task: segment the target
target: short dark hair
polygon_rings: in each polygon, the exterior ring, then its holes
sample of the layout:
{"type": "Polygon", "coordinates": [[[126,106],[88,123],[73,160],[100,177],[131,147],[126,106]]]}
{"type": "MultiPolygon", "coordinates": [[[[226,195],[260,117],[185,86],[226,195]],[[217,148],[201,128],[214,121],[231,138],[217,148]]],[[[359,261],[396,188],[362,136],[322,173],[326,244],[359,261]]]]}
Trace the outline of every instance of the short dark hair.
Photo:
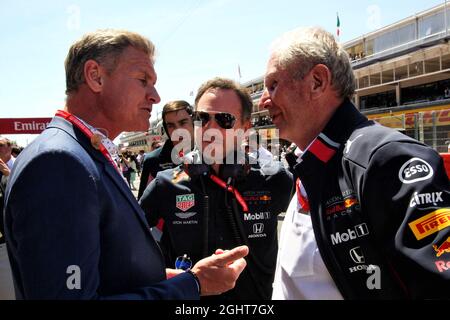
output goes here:
{"type": "Polygon", "coordinates": [[[22,151],[22,148],[17,146],[13,146],[11,150],[11,152],[17,154],[17,155],[21,153],[20,152],[22,151]]]}
{"type": "Polygon", "coordinates": [[[171,101],[165,104],[162,111],[162,119],[164,123],[165,121],[165,115],[168,113],[176,111],[185,110],[190,115],[192,115],[192,109],[191,105],[187,102],[183,100],[174,100],[176,101],[171,101]]]}
{"type": "Polygon", "coordinates": [[[165,105],[164,105],[162,113],[162,121],[163,127],[167,135],[169,135],[167,126],[165,121],[165,117],[167,113],[183,110],[187,110],[186,111],[190,117],[191,116],[193,111],[191,105],[187,102],[183,100],[177,100],[166,103],[165,105]]]}
{"type": "Polygon", "coordinates": [[[250,95],[246,88],[243,87],[239,84],[232,80],[220,77],[216,77],[208,81],[201,85],[197,93],[195,100],[195,105],[197,109],[198,105],[198,102],[204,94],[212,89],[219,89],[230,90],[234,91],[237,95],[241,103],[242,111],[242,122],[250,120],[252,111],[253,105],[250,95]]]}

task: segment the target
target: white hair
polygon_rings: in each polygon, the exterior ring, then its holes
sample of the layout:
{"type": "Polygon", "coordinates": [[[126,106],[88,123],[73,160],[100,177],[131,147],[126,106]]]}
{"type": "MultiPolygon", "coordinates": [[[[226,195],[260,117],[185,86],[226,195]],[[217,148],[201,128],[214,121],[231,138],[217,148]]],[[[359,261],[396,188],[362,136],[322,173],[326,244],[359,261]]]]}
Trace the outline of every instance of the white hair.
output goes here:
{"type": "Polygon", "coordinates": [[[319,27],[301,27],[288,32],[275,40],[271,47],[272,56],[275,56],[278,61],[279,66],[285,69],[290,69],[294,78],[303,78],[315,65],[320,64],[327,66],[331,73],[332,77],[332,85],[340,95],[340,97],[344,98],[352,96],[355,90],[355,79],[347,52],[337,42],[332,34],[319,27]]]}

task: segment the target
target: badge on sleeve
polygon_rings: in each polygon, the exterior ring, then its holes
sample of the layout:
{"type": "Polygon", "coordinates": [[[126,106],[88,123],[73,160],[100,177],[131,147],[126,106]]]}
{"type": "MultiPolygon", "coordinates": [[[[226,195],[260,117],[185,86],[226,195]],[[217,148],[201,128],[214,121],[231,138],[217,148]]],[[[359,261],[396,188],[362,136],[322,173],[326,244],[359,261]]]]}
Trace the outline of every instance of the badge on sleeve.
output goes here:
{"type": "Polygon", "coordinates": [[[434,173],[433,169],[429,163],[419,158],[416,157],[409,160],[404,164],[402,166],[399,171],[398,175],[401,182],[405,184],[412,184],[419,181],[423,181],[428,179],[432,177],[434,173]]]}

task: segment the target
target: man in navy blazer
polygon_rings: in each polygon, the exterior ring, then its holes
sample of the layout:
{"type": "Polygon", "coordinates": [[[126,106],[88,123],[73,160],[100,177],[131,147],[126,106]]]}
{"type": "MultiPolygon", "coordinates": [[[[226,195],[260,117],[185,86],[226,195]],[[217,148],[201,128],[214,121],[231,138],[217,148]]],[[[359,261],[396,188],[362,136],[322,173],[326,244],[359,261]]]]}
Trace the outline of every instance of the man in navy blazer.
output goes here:
{"type": "Polygon", "coordinates": [[[152,43],[138,34],[125,31],[101,30],[85,36],[71,47],[65,63],[66,70],[67,100],[65,111],[59,111],[46,130],[29,145],[17,159],[7,187],[5,209],[5,226],[6,240],[18,299],[197,299],[200,295],[217,294],[231,289],[245,266],[244,256],[248,253],[248,247],[241,247],[201,260],[186,273],[179,270],[166,270],[161,252],[152,236],[142,211],[117,167],[117,151],[111,141],[123,131],[144,131],[148,129],[152,105],[160,101],[155,85],[156,75],[153,65],[154,47],[152,43]]]}

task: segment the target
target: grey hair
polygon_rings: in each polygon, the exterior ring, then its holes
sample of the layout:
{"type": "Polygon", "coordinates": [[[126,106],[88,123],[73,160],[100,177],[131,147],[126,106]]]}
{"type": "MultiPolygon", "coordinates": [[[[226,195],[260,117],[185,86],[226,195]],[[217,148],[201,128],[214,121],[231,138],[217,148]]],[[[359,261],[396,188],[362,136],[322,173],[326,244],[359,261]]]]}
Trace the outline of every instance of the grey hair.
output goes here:
{"type": "Polygon", "coordinates": [[[271,49],[272,53],[278,60],[278,65],[284,69],[291,69],[293,77],[297,79],[302,78],[317,64],[322,64],[328,67],[332,76],[332,86],[339,94],[341,98],[351,97],[355,91],[355,79],[348,55],[341,45],[337,43],[333,35],[320,27],[301,27],[288,32],[284,34],[273,43],[271,49]]]}
{"type": "Polygon", "coordinates": [[[66,82],[66,94],[68,95],[77,91],[80,85],[85,82],[84,75],[84,68],[85,62],[91,59],[96,61],[100,64],[104,65],[109,73],[113,72],[117,64],[117,60],[125,49],[130,46],[142,51],[149,55],[153,63],[154,58],[155,48],[153,43],[146,38],[136,33],[124,30],[105,29],[89,33],[85,35],[78,41],[72,45],[65,60],[66,82]]]}

